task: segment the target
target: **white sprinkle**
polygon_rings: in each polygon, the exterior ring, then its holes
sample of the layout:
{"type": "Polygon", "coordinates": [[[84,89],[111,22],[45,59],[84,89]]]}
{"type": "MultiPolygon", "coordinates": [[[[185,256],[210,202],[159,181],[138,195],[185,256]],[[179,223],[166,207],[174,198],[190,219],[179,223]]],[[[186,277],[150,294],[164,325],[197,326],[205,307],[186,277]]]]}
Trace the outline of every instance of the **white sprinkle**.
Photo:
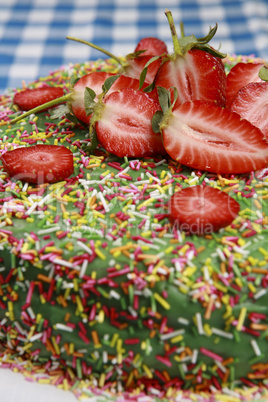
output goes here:
{"type": "Polygon", "coordinates": [[[252,339],[250,342],[256,356],[260,356],[261,355],[261,351],[255,339],[252,339]]]}
{"type": "Polygon", "coordinates": [[[71,263],[67,261],[59,259],[60,258],[55,258],[53,261],[54,264],[56,264],[64,266],[70,268],[75,269],[79,271],[80,269],[80,267],[79,266],[75,266],[71,263]]]}
{"type": "Polygon", "coordinates": [[[216,251],[218,255],[219,256],[221,261],[224,262],[226,261],[226,258],[223,252],[220,248],[216,248],[216,251]]]}
{"type": "Polygon", "coordinates": [[[191,360],[192,364],[196,364],[198,356],[198,350],[196,349],[193,350],[192,359],[191,360]]]}
{"type": "Polygon", "coordinates": [[[35,210],[38,205],[38,204],[36,201],[33,205],[32,203],[32,206],[27,210],[25,214],[28,215],[29,215],[35,210]]]}
{"type": "Polygon", "coordinates": [[[155,162],[155,166],[158,166],[166,162],[166,159],[164,159],[160,161],[156,163],[155,162]]]}
{"type": "Polygon", "coordinates": [[[214,327],[212,327],[211,330],[213,334],[226,338],[231,339],[233,339],[233,334],[214,327]]]}
{"type": "Polygon", "coordinates": [[[51,195],[52,194],[47,194],[46,196],[41,199],[38,203],[38,206],[41,206],[51,198],[52,198],[51,195]]]}
{"type": "Polygon", "coordinates": [[[226,367],[219,361],[215,360],[214,360],[216,365],[218,366],[223,373],[226,373],[227,371],[226,367]]]}
{"type": "Polygon", "coordinates": [[[85,275],[88,264],[88,260],[85,259],[82,264],[81,270],[79,274],[80,279],[81,278],[85,276],[83,275],[85,275]]]}
{"type": "Polygon", "coordinates": [[[73,332],[73,328],[68,326],[61,323],[56,323],[55,326],[56,329],[68,332],[73,332]]]}
{"type": "Polygon", "coordinates": [[[33,335],[29,340],[30,342],[34,342],[39,339],[42,338],[43,334],[44,333],[40,333],[33,335]]]}
{"type": "Polygon", "coordinates": [[[180,330],[173,331],[165,334],[160,335],[160,339],[163,341],[164,341],[177,336],[182,335],[186,332],[185,331],[184,329],[180,329],[180,330]]]}
{"type": "Polygon", "coordinates": [[[93,253],[91,249],[82,242],[81,241],[77,241],[77,245],[79,246],[90,255],[94,254],[93,253]]]}
{"type": "Polygon", "coordinates": [[[202,317],[200,313],[196,313],[196,319],[198,332],[200,335],[204,335],[204,331],[202,321],[202,317]]]}
{"type": "Polygon", "coordinates": [[[98,194],[104,208],[106,212],[109,212],[109,208],[103,195],[100,191],[98,194]]]}
{"type": "Polygon", "coordinates": [[[50,228],[39,230],[37,233],[37,235],[41,235],[50,233],[55,232],[61,230],[61,227],[59,226],[55,226],[50,228]]]}
{"type": "Polygon", "coordinates": [[[115,299],[119,300],[121,296],[120,295],[120,294],[113,290],[111,290],[109,294],[111,298],[115,298],[115,299]]]}
{"type": "Polygon", "coordinates": [[[266,294],[267,292],[267,290],[263,288],[264,289],[262,289],[258,292],[254,294],[253,298],[256,300],[260,298],[266,294]]]}
{"type": "Polygon", "coordinates": [[[179,323],[185,325],[189,325],[189,320],[184,318],[185,317],[179,317],[178,320],[179,323]]]}

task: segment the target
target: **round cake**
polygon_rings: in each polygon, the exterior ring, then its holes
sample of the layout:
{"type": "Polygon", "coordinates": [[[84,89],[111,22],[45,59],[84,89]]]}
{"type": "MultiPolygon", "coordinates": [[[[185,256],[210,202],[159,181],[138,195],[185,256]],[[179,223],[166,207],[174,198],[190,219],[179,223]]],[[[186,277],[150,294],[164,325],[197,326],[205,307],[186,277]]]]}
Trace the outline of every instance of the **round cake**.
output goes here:
{"type": "MultiPolygon", "coordinates": [[[[0,175],[0,318],[1,366],[23,373],[29,378],[69,390],[77,396],[105,395],[108,400],[207,400],[234,401],[267,398],[268,374],[268,203],[268,168],[241,174],[220,174],[187,167],[166,155],[137,158],[116,156],[99,146],[93,152],[86,152],[85,147],[89,142],[88,129],[65,115],[60,116],[61,107],[30,115],[16,124],[8,124],[19,112],[13,102],[14,95],[21,90],[11,90],[0,98],[0,150],[2,155],[16,148],[45,144],[65,146],[73,153],[75,171],[64,180],[38,184],[11,178],[3,166],[0,175]],[[240,212],[229,225],[216,232],[200,235],[183,231],[170,223],[168,206],[171,196],[182,189],[199,185],[217,188],[234,199],[240,204],[240,212]]],[[[93,71],[118,72],[118,64],[112,60],[99,61],[65,67],[28,86],[32,88],[57,85],[69,93],[71,76],[81,76],[93,71]]],[[[239,61],[255,63],[259,60],[243,57],[230,57],[223,60],[226,72],[239,61]]]]}

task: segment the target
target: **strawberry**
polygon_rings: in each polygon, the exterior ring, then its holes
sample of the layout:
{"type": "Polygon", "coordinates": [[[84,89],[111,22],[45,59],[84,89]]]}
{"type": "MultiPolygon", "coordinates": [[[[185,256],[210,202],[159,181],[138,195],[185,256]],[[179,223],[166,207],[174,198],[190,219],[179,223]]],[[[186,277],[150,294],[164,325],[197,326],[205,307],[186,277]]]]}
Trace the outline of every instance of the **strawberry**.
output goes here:
{"type": "MultiPolygon", "coordinates": [[[[121,66],[120,73],[124,75],[139,79],[142,71],[150,60],[152,59],[152,55],[143,55],[141,51],[136,51],[138,52],[128,54],[125,58],[125,62],[122,58],[120,58],[114,55],[108,51],[90,42],[82,40],[77,38],[71,37],[67,37],[67,39],[72,40],[85,44],[98,50],[105,54],[109,57],[113,59],[121,66]]],[[[156,60],[152,60],[152,61],[148,67],[148,73],[146,81],[149,84],[151,84],[161,64],[161,60],[160,56],[156,56],[156,60]]]]}
{"type": "Polygon", "coordinates": [[[137,45],[135,49],[135,52],[142,51],[140,50],[144,50],[146,51],[141,54],[144,56],[155,56],[169,53],[166,45],[165,42],[157,38],[153,37],[145,37],[140,40],[137,45]]]}
{"type": "Polygon", "coordinates": [[[231,105],[231,110],[237,113],[244,119],[250,121],[253,125],[257,127],[263,132],[264,136],[268,139],[268,82],[254,82],[248,84],[240,89],[234,99],[231,105]]]}
{"type": "Polygon", "coordinates": [[[219,173],[234,174],[247,172],[260,169],[266,166],[268,161],[268,144],[263,138],[262,132],[256,127],[246,120],[242,120],[238,114],[210,103],[202,101],[193,101],[191,102],[186,102],[171,111],[170,107],[166,112],[160,124],[164,146],[168,154],[177,161],[192,168],[219,173]]]}
{"type": "Polygon", "coordinates": [[[226,56],[217,52],[208,45],[209,40],[213,37],[217,30],[217,26],[209,32],[205,38],[198,39],[193,36],[184,37],[179,40],[177,37],[175,26],[170,12],[166,12],[170,25],[174,47],[174,54],[167,56],[159,69],[155,78],[155,86],[163,87],[167,89],[176,87],[178,91],[176,106],[184,102],[195,100],[211,101],[220,106],[225,106],[226,84],[226,76],[223,63],[220,58],[226,56]]]}
{"type": "Polygon", "coordinates": [[[149,64],[147,69],[146,80],[147,85],[152,83],[160,67],[161,63],[161,58],[158,58],[152,61],[152,56],[148,55],[143,56],[143,55],[132,58],[129,58],[127,64],[124,68],[123,73],[124,75],[129,76],[133,78],[139,79],[142,72],[145,67],[146,67],[147,63],[149,64]]]}
{"type": "Polygon", "coordinates": [[[63,146],[49,145],[36,145],[29,147],[23,147],[14,149],[3,154],[1,157],[4,168],[8,175],[16,180],[20,180],[40,184],[46,182],[52,183],[63,180],[71,175],[74,171],[73,162],[73,155],[71,151],[63,146]]]}
{"type": "Polygon", "coordinates": [[[64,93],[63,89],[59,87],[39,87],[41,88],[27,89],[16,93],[14,97],[14,102],[21,110],[28,111],[43,104],[58,98],[63,97],[64,93]]]}
{"type": "Polygon", "coordinates": [[[204,185],[199,185],[197,186],[189,187],[177,192],[170,198],[169,205],[169,219],[172,224],[177,226],[179,229],[192,234],[203,235],[218,231],[218,230],[231,224],[240,211],[240,204],[226,193],[218,189],[204,185]]]}
{"type": "MultiPolygon", "coordinates": [[[[93,72],[81,77],[76,83],[73,88],[73,93],[70,104],[73,112],[78,119],[87,124],[90,124],[91,115],[88,115],[85,110],[85,99],[84,101],[85,90],[87,87],[92,89],[95,93],[97,98],[103,91],[103,85],[106,80],[111,77],[116,75],[111,73],[105,72],[93,72]]],[[[121,90],[125,88],[132,88],[135,90],[139,90],[139,81],[140,80],[122,75],[120,75],[112,85],[111,88],[107,94],[111,93],[112,91],[116,91],[121,90]]],[[[156,95],[153,90],[149,95],[157,99],[156,95]]],[[[144,83],[144,88],[146,85],[144,83]]]]}
{"type": "Polygon", "coordinates": [[[259,82],[262,80],[259,76],[259,72],[261,68],[264,64],[262,63],[245,63],[241,62],[232,67],[232,68],[227,76],[226,95],[226,107],[229,108],[231,107],[231,104],[238,91],[244,86],[251,82],[259,82]]]}
{"type": "Polygon", "coordinates": [[[105,98],[95,127],[98,140],[104,147],[108,151],[120,157],[128,156],[139,157],[165,153],[162,143],[161,135],[152,131],[151,120],[155,112],[160,110],[159,104],[143,92],[127,88],[120,91],[114,92],[105,98]]]}

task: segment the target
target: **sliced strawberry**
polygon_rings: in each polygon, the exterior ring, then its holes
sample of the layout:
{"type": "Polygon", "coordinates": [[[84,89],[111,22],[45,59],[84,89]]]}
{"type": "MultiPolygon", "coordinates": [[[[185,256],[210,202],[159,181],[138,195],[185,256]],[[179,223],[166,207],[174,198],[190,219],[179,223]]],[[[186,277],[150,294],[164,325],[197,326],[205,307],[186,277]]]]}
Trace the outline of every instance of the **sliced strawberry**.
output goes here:
{"type": "Polygon", "coordinates": [[[71,175],[74,171],[73,162],[73,155],[71,151],[63,146],[49,145],[33,145],[35,146],[27,147],[17,148],[2,155],[1,157],[4,168],[8,175],[16,180],[20,180],[40,184],[45,182],[49,182],[51,183],[63,180],[71,175]]]}
{"type": "Polygon", "coordinates": [[[14,97],[14,102],[21,110],[28,111],[43,104],[63,96],[64,92],[62,88],[58,87],[40,87],[42,88],[27,89],[16,93],[14,97]]]}
{"type": "Polygon", "coordinates": [[[137,45],[135,49],[135,52],[143,50],[147,50],[141,55],[146,56],[155,56],[169,53],[166,45],[165,42],[157,38],[153,37],[145,37],[140,40],[137,45]]]}
{"type": "Polygon", "coordinates": [[[240,89],[234,99],[231,105],[231,110],[237,113],[244,119],[250,121],[253,125],[257,127],[263,132],[264,136],[268,139],[268,82],[254,82],[248,84],[240,89]]]}
{"type": "Polygon", "coordinates": [[[244,86],[251,82],[260,82],[261,80],[258,74],[259,74],[260,68],[265,64],[261,63],[245,63],[241,62],[232,67],[232,68],[227,76],[226,99],[226,108],[230,108],[232,102],[238,91],[244,86]]]}
{"type": "MultiPolygon", "coordinates": [[[[133,59],[129,59],[128,62],[127,66],[125,66],[124,70],[124,74],[133,78],[139,79],[141,73],[145,66],[150,60],[153,56],[144,56],[140,55],[142,56],[136,57],[133,59]]],[[[148,65],[148,70],[146,76],[146,81],[149,85],[150,84],[152,83],[158,71],[161,64],[161,60],[160,58],[153,61],[153,62],[148,65]]]]}
{"type": "Polygon", "coordinates": [[[165,149],[170,156],[181,163],[190,167],[202,170],[229,174],[242,173],[260,169],[266,166],[268,161],[268,144],[263,138],[262,132],[256,127],[246,120],[242,120],[238,114],[210,103],[199,101],[187,102],[174,109],[169,117],[166,118],[162,126],[162,136],[165,149]]]}
{"type": "Polygon", "coordinates": [[[178,91],[178,97],[176,102],[176,106],[188,101],[195,100],[211,101],[220,106],[225,106],[226,76],[222,61],[218,58],[202,50],[196,49],[191,49],[182,56],[178,55],[175,59],[168,61],[161,66],[155,78],[155,87],[160,86],[168,89],[172,87],[176,87],[178,91]]]}
{"type": "Polygon", "coordinates": [[[106,150],[120,157],[129,156],[140,157],[150,155],[161,154],[165,153],[162,143],[161,135],[153,132],[151,125],[151,120],[156,111],[160,110],[159,105],[151,98],[143,92],[130,89],[123,89],[122,91],[114,92],[104,99],[104,105],[100,119],[96,124],[96,129],[98,140],[106,150]]]}
{"type": "MultiPolygon", "coordinates": [[[[86,87],[91,88],[96,94],[96,100],[99,95],[103,92],[102,87],[106,79],[110,77],[116,75],[111,73],[105,72],[93,72],[81,77],[74,86],[73,91],[71,102],[72,111],[73,111],[76,117],[85,123],[89,125],[91,119],[91,115],[87,115],[85,109],[84,96],[86,87]]],[[[139,90],[139,81],[138,79],[122,75],[112,84],[110,89],[107,94],[127,88],[131,88],[135,90],[139,90]]],[[[156,93],[157,92],[153,91],[148,95],[156,100],[157,98],[156,93]]],[[[146,87],[148,84],[145,83],[142,87],[146,87]]]]}
{"type": "Polygon", "coordinates": [[[179,229],[192,234],[200,235],[218,231],[218,230],[231,224],[240,211],[240,204],[226,193],[218,189],[208,186],[199,185],[197,186],[189,187],[175,193],[171,198],[169,202],[169,219],[173,225],[176,225],[179,229]]]}

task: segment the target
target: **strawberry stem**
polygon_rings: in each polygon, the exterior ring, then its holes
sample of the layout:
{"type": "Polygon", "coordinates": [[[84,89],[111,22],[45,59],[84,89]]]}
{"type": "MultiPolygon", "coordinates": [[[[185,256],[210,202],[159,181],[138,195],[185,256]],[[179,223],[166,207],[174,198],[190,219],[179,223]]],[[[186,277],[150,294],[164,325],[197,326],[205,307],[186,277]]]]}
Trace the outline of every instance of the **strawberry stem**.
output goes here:
{"type": "Polygon", "coordinates": [[[169,24],[172,37],[172,38],[174,49],[175,54],[178,55],[183,56],[183,52],[180,45],[177,34],[174,22],[171,11],[166,10],[165,14],[167,17],[169,24]]]}
{"type": "Polygon", "coordinates": [[[72,93],[69,93],[61,97],[55,99],[51,101],[47,102],[32,109],[15,118],[8,122],[8,124],[14,124],[18,122],[28,116],[34,113],[37,113],[43,111],[43,110],[57,105],[61,103],[69,101],[71,99],[72,93]]]}
{"type": "Polygon", "coordinates": [[[105,54],[109,57],[113,59],[119,64],[123,67],[124,67],[123,63],[122,62],[119,58],[108,51],[90,42],[80,39],[73,37],[71,37],[67,36],[66,39],[71,40],[85,44],[105,54]]]}

